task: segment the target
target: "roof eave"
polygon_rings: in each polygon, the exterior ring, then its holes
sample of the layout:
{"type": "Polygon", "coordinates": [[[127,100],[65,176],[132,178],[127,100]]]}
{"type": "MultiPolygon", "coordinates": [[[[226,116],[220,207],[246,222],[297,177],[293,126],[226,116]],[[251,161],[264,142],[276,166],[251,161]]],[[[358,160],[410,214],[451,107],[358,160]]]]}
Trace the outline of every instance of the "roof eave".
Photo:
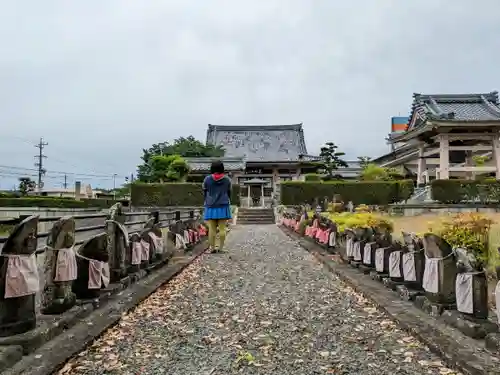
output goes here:
{"type": "Polygon", "coordinates": [[[428,122],[425,125],[414,128],[398,136],[388,140],[390,144],[399,142],[406,141],[419,135],[428,131],[432,130],[434,127],[434,123],[428,122]]]}
{"type": "Polygon", "coordinates": [[[436,126],[445,127],[455,126],[462,127],[467,127],[473,125],[473,124],[483,126],[487,126],[500,127],[500,118],[497,120],[433,120],[433,124],[436,126]]]}

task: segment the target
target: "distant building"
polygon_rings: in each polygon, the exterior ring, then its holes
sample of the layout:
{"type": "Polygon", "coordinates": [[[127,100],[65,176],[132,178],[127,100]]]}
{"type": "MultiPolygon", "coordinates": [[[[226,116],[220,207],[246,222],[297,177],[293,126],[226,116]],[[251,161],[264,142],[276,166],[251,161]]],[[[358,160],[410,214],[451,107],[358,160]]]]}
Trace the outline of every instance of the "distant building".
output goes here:
{"type": "Polygon", "coordinates": [[[290,180],[302,180],[305,173],[315,173],[318,167],[313,163],[320,158],[308,154],[305,142],[302,124],[292,125],[208,125],[207,134],[207,144],[221,145],[225,150],[225,156],[221,158],[186,158],[191,170],[191,174],[206,175],[209,171],[211,162],[216,159],[223,161],[224,165],[234,184],[239,184],[242,188],[241,206],[255,206],[266,207],[270,206],[273,198],[278,198],[280,182],[290,180]]]}
{"type": "MultiPolygon", "coordinates": [[[[44,188],[39,192],[37,191],[29,192],[28,195],[35,195],[47,197],[62,198],[71,198],[75,199],[77,195],[78,189],[74,187],[72,188],[44,188]]],[[[78,197],[84,199],[114,199],[114,194],[106,191],[98,190],[93,190],[91,185],[85,185],[79,192],[78,197]]]]}
{"type": "Polygon", "coordinates": [[[392,119],[392,130],[387,139],[392,147],[392,151],[373,160],[377,164],[384,167],[393,167],[402,169],[414,175],[417,184],[423,184],[433,179],[467,178],[471,179],[478,175],[490,175],[500,179],[500,105],[497,91],[484,94],[414,94],[411,112],[408,120],[408,124],[405,129],[402,121],[392,119]],[[484,156],[487,160],[483,166],[473,160],[475,156],[484,156]],[[394,121],[401,123],[395,125],[394,121]]]}

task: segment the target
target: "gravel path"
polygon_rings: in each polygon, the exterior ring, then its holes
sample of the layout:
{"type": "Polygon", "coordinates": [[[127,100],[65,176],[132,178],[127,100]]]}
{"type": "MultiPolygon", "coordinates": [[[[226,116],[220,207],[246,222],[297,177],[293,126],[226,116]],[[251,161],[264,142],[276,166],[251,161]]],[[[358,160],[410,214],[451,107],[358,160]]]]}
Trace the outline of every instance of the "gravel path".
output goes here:
{"type": "Polygon", "coordinates": [[[68,363],[58,374],[154,374],[203,375],[258,374],[296,375],[307,374],[392,374],[458,374],[444,366],[440,360],[414,338],[397,328],[393,322],[361,296],[345,285],[274,225],[234,227],[226,243],[230,254],[203,256],[172,282],[160,289],[136,309],[124,317],[119,325],[108,331],[90,347],[68,363]]]}

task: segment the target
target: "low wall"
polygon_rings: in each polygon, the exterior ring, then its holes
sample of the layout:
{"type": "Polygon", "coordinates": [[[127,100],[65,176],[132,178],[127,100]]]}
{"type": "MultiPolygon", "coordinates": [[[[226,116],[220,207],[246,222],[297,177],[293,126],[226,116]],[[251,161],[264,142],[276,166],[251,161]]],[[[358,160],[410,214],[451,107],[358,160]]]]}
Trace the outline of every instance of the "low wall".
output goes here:
{"type": "MultiPolygon", "coordinates": [[[[45,249],[49,232],[56,221],[63,216],[72,216],[75,220],[75,240],[78,248],[83,242],[93,236],[106,232],[106,222],[108,210],[84,209],[42,209],[38,210],[31,208],[27,208],[20,211],[4,211],[2,212],[19,213],[15,217],[9,216],[5,216],[5,218],[14,219],[24,215],[40,215],[40,220],[38,227],[37,261],[40,279],[40,290],[43,290],[45,283],[44,277],[45,249]]],[[[159,220],[164,226],[177,220],[188,221],[191,211],[199,212],[199,208],[183,208],[179,207],[161,208],[156,207],[148,210],[143,208],[139,211],[138,209],[128,212],[124,211],[126,219],[124,224],[129,234],[141,231],[149,218],[152,211],[159,211],[159,220]],[[174,217],[177,210],[179,213],[178,218],[174,217]]],[[[0,253],[2,249],[7,236],[5,233],[0,233],[0,253]]],[[[40,295],[37,293],[36,303],[38,309],[40,301],[40,295]]],[[[2,222],[2,217],[0,217],[0,225],[2,222]]]]}
{"type": "Polygon", "coordinates": [[[491,205],[471,204],[449,204],[429,203],[427,204],[424,203],[420,204],[405,204],[389,205],[389,213],[396,215],[407,216],[415,216],[432,213],[437,214],[442,214],[466,212],[493,213],[500,212],[500,205],[496,206],[491,205]]]}
{"type": "MultiPolygon", "coordinates": [[[[108,210],[103,210],[99,208],[54,208],[32,207],[0,207],[0,220],[5,219],[12,219],[24,216],[38,215],[42,218],[72,216],[106,213],[108,210]]],[[[39,232],[45,232],[51,229],[53,223],[49,222],[40,222],[38,228],[39,232]]],[[[92,221],[87,220],[87,222],[81,221],[77,223],[83,226],[94,225],[92,221]]]]}

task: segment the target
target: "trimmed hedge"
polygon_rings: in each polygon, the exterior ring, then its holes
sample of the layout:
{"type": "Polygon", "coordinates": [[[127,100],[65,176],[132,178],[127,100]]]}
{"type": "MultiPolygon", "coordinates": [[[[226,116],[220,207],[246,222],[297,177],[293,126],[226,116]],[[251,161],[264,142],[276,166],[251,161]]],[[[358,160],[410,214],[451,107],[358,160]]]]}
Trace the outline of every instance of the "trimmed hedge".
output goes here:
{"type": "Polygon", "coordinates": [[[496,180],[484,180],[480,181],[472,180],[448,179],[450,180],[435,180],[431,182],[431,198],[441,203],[446,203],[450,204],[464,202],[472,202],[491,203],[500,201],[500,181],[496,180]]]}
{"type": "Polygon", "coordinates": [[[318,182],[285,181],[281,185],[281,204],[286,205],[313,204],[316,198],[321,200],[327,197],[331,200],[334,195],[339,195],[344,202],[352,201],[354,204],[381,205],[385,205],[401,201],[406,200],[413,194],[413,183],[410,179],[400,181],[340,181],[318,182]]]}
{"type": "MultiPolygon", "coordinates": [[[[32,207],[55,208],[100,208],[105,209],[120,201],[107,200],[105,199],[83,199],[79,201],[73,199],[63,198],[40,197],[6,198],[0,198],[0,207],[32,207]]],[[[126,202],[121,201],[125,206],[126,202]]]]}
{"type": "Polygon", "coordinates": [[[322,180],[322,176],[319,174],[309,173],[311,174],[307,174],[303,177],[305,177],[305,181],[320,181],[322,180]]]}
{"type": "MultiPolygon", "coordinates": [[[[202,184],[198,183],[144,183],[139,182],[131,184],[131,202],[133,206],[140,207],[157,207],[180,206],[203,206],[204,200],[202,188],[202,184]]],[[[232,185],[231,205],[240,206],[239,195],[240,190],[238,185],[232,185]]]]}

